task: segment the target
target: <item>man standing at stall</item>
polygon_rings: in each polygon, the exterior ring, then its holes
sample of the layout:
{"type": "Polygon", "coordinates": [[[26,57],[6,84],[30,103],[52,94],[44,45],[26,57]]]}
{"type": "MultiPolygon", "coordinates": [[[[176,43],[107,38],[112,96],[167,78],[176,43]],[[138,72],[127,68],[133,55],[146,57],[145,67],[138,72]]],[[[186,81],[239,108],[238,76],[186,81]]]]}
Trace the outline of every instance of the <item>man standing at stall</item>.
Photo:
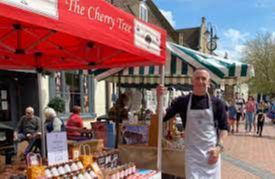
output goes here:
{"type": "MultiPolygon", "coordinates": [[[[223,150],[223,142],[227,134],[228,127],[226,110],[225,105],[220,99],[214,97],[210,97],[207,90],[209,86],[210,80],[209,72],[205,69],[201,68],[195,70],[192,79],[193,89],[193,93],[186,96],[177,97],[168,108],[164,117],[164,122],[174,117],[178,112],[182,119],[183,126],[185,129],[185,175],[187,179],[191,179],[208,178],[217,179],[221,178],[221,162],[220,155],[223,150]]],[[[159,88],[158,91],[163,93],[163,88],[159,88]]]]}

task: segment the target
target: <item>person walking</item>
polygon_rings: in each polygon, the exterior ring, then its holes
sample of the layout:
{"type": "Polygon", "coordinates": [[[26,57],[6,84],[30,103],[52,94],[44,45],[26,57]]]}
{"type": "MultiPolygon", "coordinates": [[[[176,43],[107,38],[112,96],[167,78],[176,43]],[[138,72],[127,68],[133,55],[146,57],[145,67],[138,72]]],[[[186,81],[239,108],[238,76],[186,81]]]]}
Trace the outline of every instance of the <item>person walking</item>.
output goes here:
{"type": "MultiPolygon", "coordinates": [[[[193,93],[186,96],[182,96],[175,99],[167,109],[163,120],[166,121],[173,118],[176,114],[180,114],[185,131],[185,174],[187,179],[193,178],[195,179],[206,178],[221,179],[221,160],[220,155],[223,150],[223,142],[227,135],[228,127],[226,109],[224,102],[215,97],[211,97],[208,93],[208,89],[210,81],[210,77],[209,73],[206,69],[200,68],[195,70],[192,77],[193,93]]],[[[157,90],[160,93],[164,93],[164,87],[159,86],[157,90]]]]}
{"type": "Polygon", "coordinates": [[[257,133],[261,138],[262,134],[263,128],[264,127],[265,115],[266,106],[264,102],[262,101],[261,101],[258,108],[257,113],[257,133]]]}
{"type": "Polygon", "coordinates": [[[236,131],[234,129],[236,118],[237,120],[237,112],[234,102],[231,100],[229,100],[228,114],[230,130],[229,130],[232,134],[236,131]]]}
{"type": "Polygon", "coordinates": [[[245,128],[246,133],[251,134],[252,126],[254,122],[254,117],[256,110],[256,104],[253,97],[249,95],[248,100],[245,106],[246,111],[246,115],[245,128]]]}
{"type": "Polygon", "coordinates": [[[237,91],[235,94],[235,106],[237,110],[236,123],[236,132],[239,132],[239,125],[241,118],[244,119],[244,111],[245,101],[240,95],[237,91]]]}

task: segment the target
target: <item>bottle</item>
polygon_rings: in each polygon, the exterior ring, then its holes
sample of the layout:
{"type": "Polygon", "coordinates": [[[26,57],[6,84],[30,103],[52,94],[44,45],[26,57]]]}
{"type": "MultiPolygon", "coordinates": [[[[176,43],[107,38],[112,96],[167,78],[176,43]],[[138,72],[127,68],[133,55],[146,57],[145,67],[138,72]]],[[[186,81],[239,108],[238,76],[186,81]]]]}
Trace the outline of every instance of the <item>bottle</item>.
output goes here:
{"type": "Polygon", "coordinates": [[[61,165],[60,164],[57,168],[58,172],[60,176],[64,176],[66,173],[63,166],[61,165]]]}
{"type": "Polygon", "coordinates": [[[59,175],[59,173],[57,169],[57,165],[56,167],[55,165],[51,167],[51,169],[52,177],[57,178],[59,175]]]}
{"type": "Polygon", "coordinates": [[[93,179],[97,177],[97,175],[91,170],[90,169],[89,174],[93,179]]]}
{"type": "Polygon", "coordinates": [[[85,179],[82,173],[80,172],[78,175],[78,179],[85,179]]]}
{"type": "Polygon", "coordinates": [[[71,171],[73,172],[77,172],[79,170],[75,162],[72,162],[71,165],[71,171]]]}
{"type": "Polygon", "coordinates": [[[52,178],[51,168],[49,167],[47,167],[45,171],[46,178],[52,178]]]}
{"type": "Polygon", "coordinates": [[[84,168],[84,167],[81,161],[77,161],[77,166],[79,170],[83,170],[84,168]]]}
{"type": "Polygon", "coordinates": [[[87,179],[92,179],[92,178],[88,171],[85,171],[83,175],[84,178],[87,179]]]}
{"type": "Polygon", "coordinates": [[[70,169],[69,163],[65,163],[64,167],[65,173],[70,173],[71,171],[71,167],[70,169]]]}

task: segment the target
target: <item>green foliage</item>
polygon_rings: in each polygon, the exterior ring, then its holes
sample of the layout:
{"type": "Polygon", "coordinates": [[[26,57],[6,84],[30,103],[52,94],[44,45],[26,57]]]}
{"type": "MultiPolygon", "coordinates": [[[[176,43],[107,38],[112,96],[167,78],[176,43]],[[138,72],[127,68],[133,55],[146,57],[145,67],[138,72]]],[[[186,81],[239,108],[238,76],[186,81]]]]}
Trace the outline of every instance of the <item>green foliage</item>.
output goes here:
{"type": "Polygon", "coordinates": [[[275,38],[270,33],[267,33],[263,34],[258,34],[258,36],[254,39],[250,41],[248,41],[245,47],[244,60],[248,63],[253,64],[253,65],[255,69],[255,77],[249,81],[249,86],[252,93],[260,93],[267,94],[273,96],[275,93],[274,88],[275,90],[275,38]]]}
{"type": "Polygon", "coordinates": [[[55,97],[53,98],[49,101],[48,106],[49,107],[53,108],[55,111],[61,113],[65,111],[65,101],[60,97],[55,97]]]}

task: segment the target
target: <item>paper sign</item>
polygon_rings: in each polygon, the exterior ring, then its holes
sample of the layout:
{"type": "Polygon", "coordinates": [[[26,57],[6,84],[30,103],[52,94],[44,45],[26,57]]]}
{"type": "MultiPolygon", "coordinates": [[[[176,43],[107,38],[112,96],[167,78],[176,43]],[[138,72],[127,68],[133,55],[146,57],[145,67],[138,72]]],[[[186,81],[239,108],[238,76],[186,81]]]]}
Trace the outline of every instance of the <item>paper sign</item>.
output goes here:
{"type": "Polygon", "coordinates": [[[47,133],[47,151],[48,161],[48,165],[53,165],[68,162],[68,151],[67,140],[67,136],[66,132],[53,132],[51,133],[47,133]]]}
{"type": "Polygon", "coordinates": [[[1,99],[5,99],[3,100],[7,99],[7,91],[5,90],[1,90],[1,99]]]}
{"type": "Polygon", "coordinates": [[[2,101],[2,109],[0,110],[8,110],[8,105],[7,101],[2,101]]]}

